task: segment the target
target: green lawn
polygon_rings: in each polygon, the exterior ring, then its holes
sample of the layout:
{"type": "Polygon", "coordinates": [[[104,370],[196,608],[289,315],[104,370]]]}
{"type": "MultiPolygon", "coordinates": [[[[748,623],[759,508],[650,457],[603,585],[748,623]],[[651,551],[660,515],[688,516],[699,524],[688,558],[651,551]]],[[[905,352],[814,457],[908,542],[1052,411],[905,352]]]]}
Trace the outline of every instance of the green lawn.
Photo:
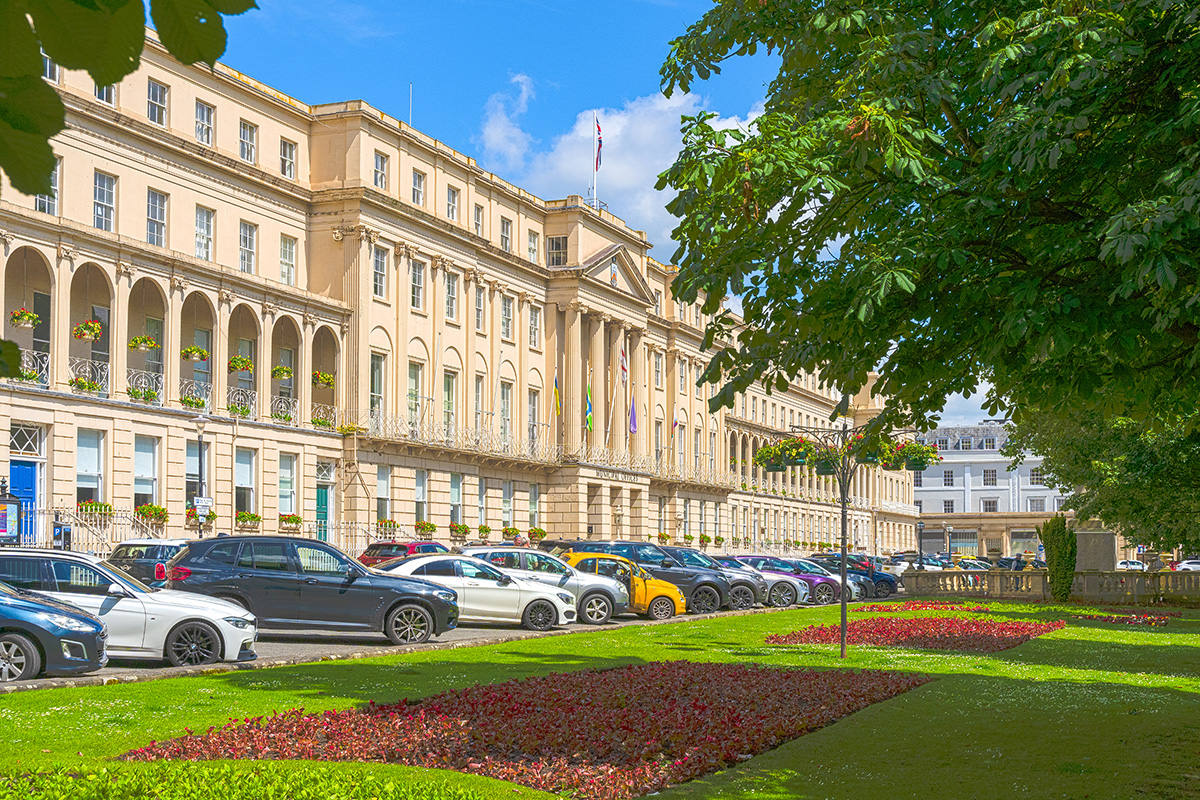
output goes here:
{"type": "MultiPolygon", "coordinates": [[[[480,647],[101,687],[47,690],[0,697],[0,771],[42,770],[57,764],[73,769],[101,768],[107,759],[148,742],[219,725],[231,717],[255,716],[298,706],[313,711],[422,696],[461,686],[553,672],[660,660],[749,661],[771,665],[828,668],[881,668],[930,673],[941,678],[899,698],[877,705],[727,771],[665,792],[661,797],[849,798],[944,797],[1200,798],[1200,611],[1186,610],[1164,628],[1117,626],[1068,619],[1068,627],[1002,653],[985,655],[854,647],[843,662],[833,646],[767,646],[763,637],[811,624],[837,622],[836,607],[596,632],[480,647]]],[[[497,781],[410,768],[338,765],[342,775],[384,777],[399,787],[412,787],[434,775],[454,787],[489,798],[547,796],[497,781]]],[[[1052,619],[1089,609],[989,602],[994,616],[1018,619],[1052,619]]],[[[120,770],[161,769],[162,765],[121,765],[120,770]]],[[[234,764],[233,771],[254,769],[253,764],[234,764]]],[[[224,769],[215,763],[193,769],[224,769]]]]}

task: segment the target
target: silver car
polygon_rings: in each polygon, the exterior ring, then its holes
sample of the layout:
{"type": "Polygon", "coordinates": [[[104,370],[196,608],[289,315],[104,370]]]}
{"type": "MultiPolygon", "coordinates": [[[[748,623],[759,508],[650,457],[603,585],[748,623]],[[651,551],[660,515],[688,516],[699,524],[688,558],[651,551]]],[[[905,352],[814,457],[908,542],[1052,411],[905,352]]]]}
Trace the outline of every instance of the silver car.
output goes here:
{"type": "Polygon", "coordinates": [[[463,554],[481,559],[518,578],[535,581],[564,590],[575,597],[580,622],[597,625],[607,622],[612,616],[627,613],[629,609],[628,589],[620,582],[608,577],[581,572],[552,555],[536,549],[505,546],[478,546],[463,548],[463,554]]]}

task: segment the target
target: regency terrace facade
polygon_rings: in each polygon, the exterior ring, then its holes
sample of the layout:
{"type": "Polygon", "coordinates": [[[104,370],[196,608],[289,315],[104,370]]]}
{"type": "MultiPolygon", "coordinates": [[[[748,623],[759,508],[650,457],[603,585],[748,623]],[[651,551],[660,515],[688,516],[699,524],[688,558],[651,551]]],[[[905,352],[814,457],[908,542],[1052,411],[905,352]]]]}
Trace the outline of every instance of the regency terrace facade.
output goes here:
{"type": "MultiPolygon", "coordinates": [[[[750,463],[755,450],[797,425],[826,425],[838,393],[805,375],[787,393],[748,392],[730,411],[708,412],[709,386],[698,386],[704,314],[670,299],[673,269],[650,258],[646,235],[576,197],[545,201],[482,170],[470,159],[361,101],[308,106],[220,65],[214,71],[181,66],[149,35],[142,65],[116,87],[96,87],[87,75],[44,63],[67,108],[67,129],[52,141],[58,158],[54,194],[30,198],[0,183],[0,247],[6,315],[24,307],[39,318],[6,333],[22,347],[25,376],[0,386],[0,425],[10,433],[0,469],[26,506],[23,539],[46,544],[68,523],[76,548],[104,551],[120,538],[243,530],[320,536],[354,551],[375,536],[412,537],[417,520],[431,521],[445,540],[451,523],[490,527],[545,528],[553,537],[745,537],[758,547],[784,541],[833,541],[838,527],[833,485],[803,468],[764,474],[750,463]],[[215,521],[202,526],[184,516],[197,494],[214,498],[215,521]],[[74,327],[93,318],[102,324],[97,340],[75,338],[74,327]],[[167,524],[132,513],[146,504],[163,507],[167,524]],[[188,347],[208,351],[207,361],[181,357],[188,347]],[[148,350],[130,347],[135,336],[154,339],[148,350]]],[[[915,546],[911,475],[863,468],[852,493],[851,540],[877,553],[915,546]]],[[[866,391],[855,413],[872,414],[866,391]]]]}

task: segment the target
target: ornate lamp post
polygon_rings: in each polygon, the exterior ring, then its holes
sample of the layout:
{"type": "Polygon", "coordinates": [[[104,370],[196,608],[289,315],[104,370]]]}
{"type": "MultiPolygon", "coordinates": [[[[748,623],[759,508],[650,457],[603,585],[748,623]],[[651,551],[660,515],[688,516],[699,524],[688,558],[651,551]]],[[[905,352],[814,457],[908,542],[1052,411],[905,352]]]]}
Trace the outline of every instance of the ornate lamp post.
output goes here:
{"type": "Polygon", "coordinates": [[[918,548],[917,571],[923,571],[923,538],[924,522],[920,520],[916,523],[918,538],[918,548]]]}

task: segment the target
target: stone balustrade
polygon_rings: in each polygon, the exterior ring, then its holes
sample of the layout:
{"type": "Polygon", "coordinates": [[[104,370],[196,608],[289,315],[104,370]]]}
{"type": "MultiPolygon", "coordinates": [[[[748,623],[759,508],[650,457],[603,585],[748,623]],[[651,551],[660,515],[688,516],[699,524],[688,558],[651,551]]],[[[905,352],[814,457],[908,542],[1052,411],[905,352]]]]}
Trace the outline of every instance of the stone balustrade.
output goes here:
{"type": "MultiPolygon", "coordinates": [[[[910,596],[949,596],[1041,600],[1051,600],[1047,570],[1027,570],[1016,572],[1005,570],[971,571],[967,570],[919,571],[911,567],[902,574],[903,585],[910,596]]],[[[1152,602],[1166,598],[1200,599],[1200,572],[1087,571],[1076,573],[1072,588],[1072,597],[1110,603],[1152,602]]]]}

